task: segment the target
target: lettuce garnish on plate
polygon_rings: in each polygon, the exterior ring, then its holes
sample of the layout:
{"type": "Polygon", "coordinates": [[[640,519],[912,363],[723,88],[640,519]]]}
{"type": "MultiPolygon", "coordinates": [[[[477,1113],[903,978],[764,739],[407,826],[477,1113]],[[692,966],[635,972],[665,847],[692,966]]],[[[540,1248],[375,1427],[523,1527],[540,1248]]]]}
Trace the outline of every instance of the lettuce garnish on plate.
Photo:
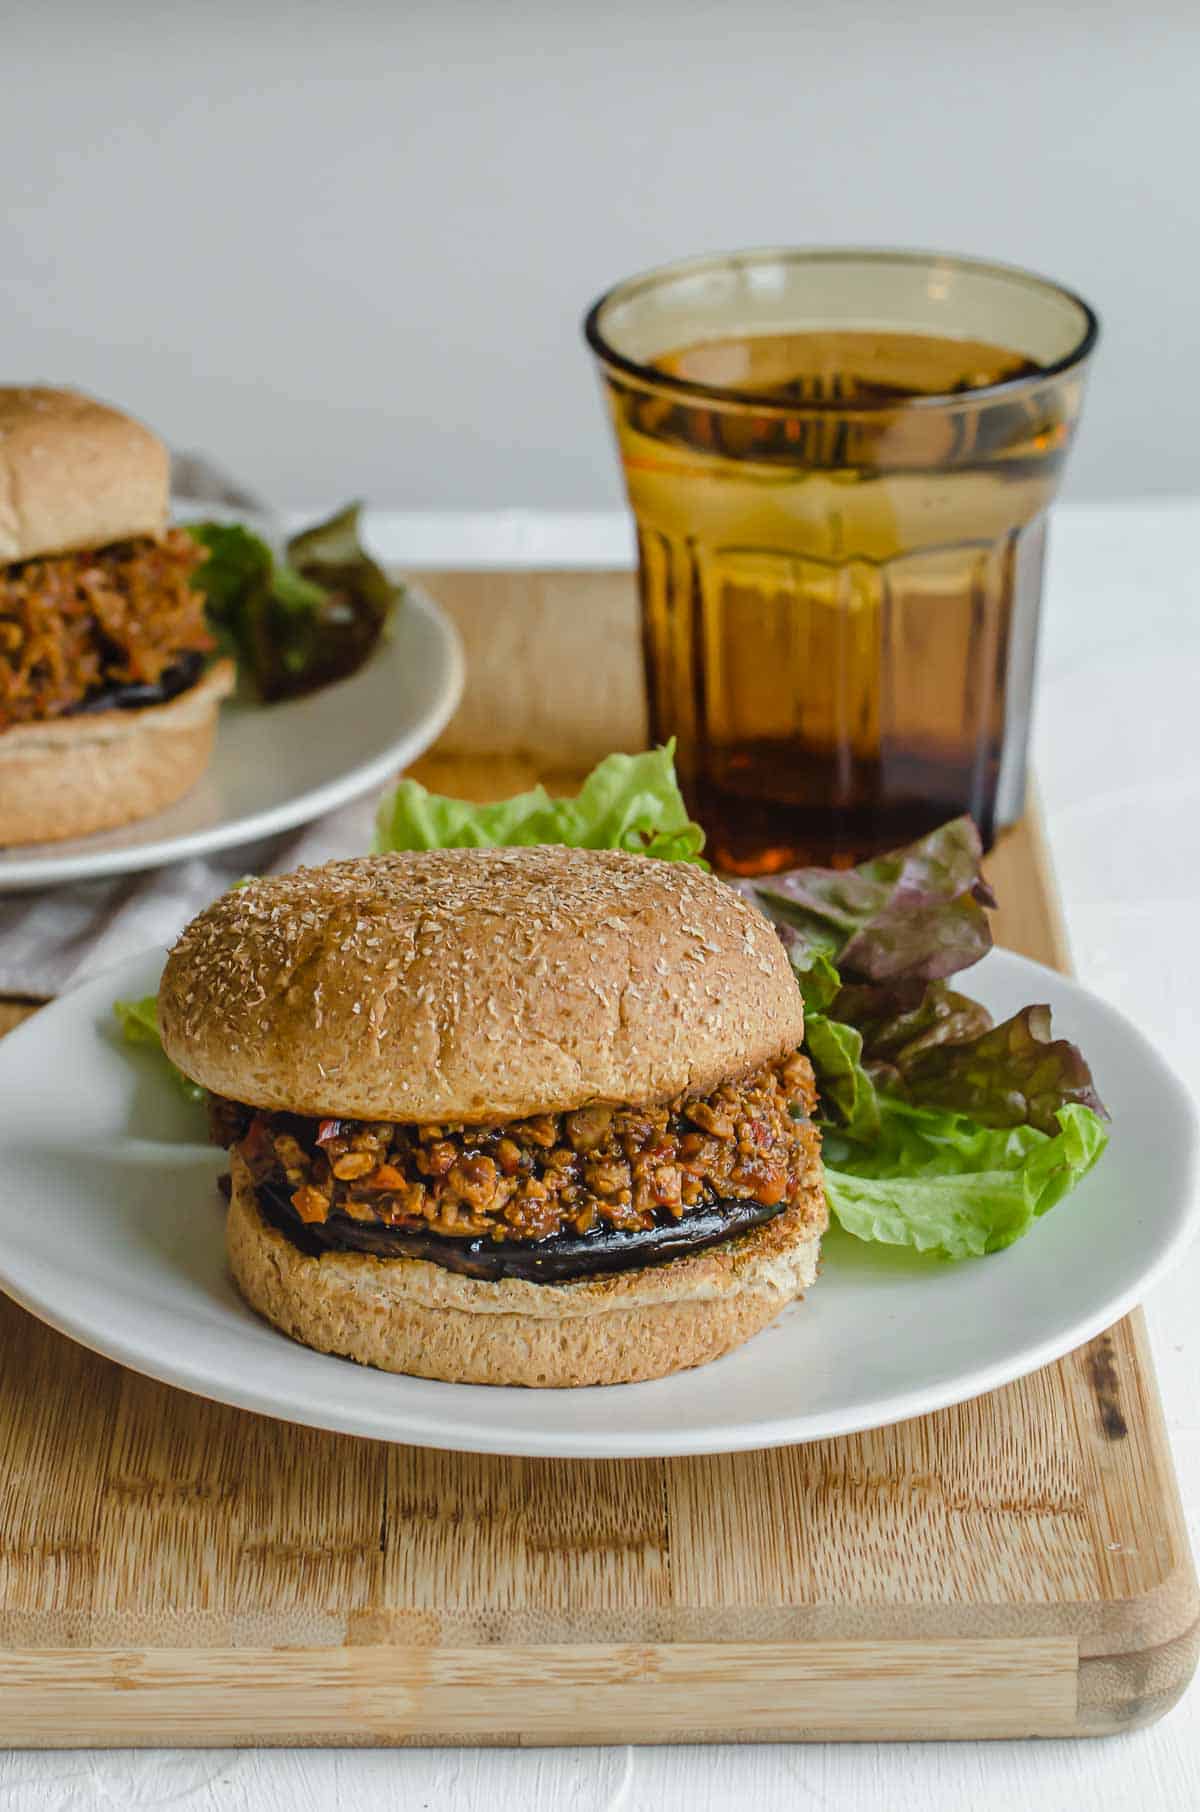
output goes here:
{"type": "MultiPolygon", "coordinates": [[[[819,1083],[825,1181],[831,1214],[856,1237],[959,1259],[997,1251],[1019,1238],[1090,1171],[1107,1144],[1106,1116],[1086,1062],[1076,1045],[1052,1036],[1049,1007],[1034,1003],[997,1026],[984,1006],[948,984],[985,955],[993,943],[986,909],[996,902],[982,874],[980,837],[970,819],[960,817],[904,848],[842,872],[814,867],[733,883],[775,923],[805,999],[806,1049],[819,1083]]],[[[375,851],[552,843],[636,851],[656,858],[702,863],[703,831],[687,816],[669,746],[645,754],[608,756],[571,800],[554,799],[542,788],[482,806],[432,793],[405,779],[380,803],[375,851]]],[[[127,1038],[157,1042],[153,999],[116,1006],[127,1038]]]]}
{"type": "Polygon", "coordinates": [[[956,1259],[998,1251],[1018,1239],[1085,1176],[1102,1154],[1108,1135],[1095,1109],[1069,1103],[1058,1110],[1058,1130],[1052,1137],[1025,1123],[994,1129],[956,1112],[917,1107],[886,1093],[879,1094],[880,1127],[869,1144],[852,1140],[830,1124],[823,1128],[824,1177],[829,1208],[843,1228],[860,1239],[910,1247],[956,1259]]]}
{"type": "Polygon", "coordinates": [[[598,764],[573,799],[554,799],[541,786],[499,802],[481,805],[431,793],[413,779],[403,779],[382,803],[377,814],[375,852],[461,847],[522,846],[557,844],[586,848],[626,850],[661,859],[703,864],[704,831],[689,818],[674,772],[673,743],[640,755],[612,754],[598,764]]]}
{"type": "Polygon", "coordinates": [[[157,1017],[157,999],[154,994],[135,1000],[116,1000],[113,1010],[124,1039],[129,1044],[150,1046],[156,1051],[178,1087],[191,1100],[198,1102],[204,1099],[204,1090],[181,1072],[167,1057],[162,1048],[157,1017]]]}
{"type": "Polygon", "coordinates": [[[364,549],[359,538],[360,504],[352,504],[320,523],[290,538],[282,555],[244,524],[215,521],[192,522],[185,526],[207,553],[195,576],[195,585],[204,592],[209,625],[267,702],[306,694],[357,671],[375,646],[402,591],[364,549]]]}
{"type": "Polygon", "coordinates": [[[996,902],[980,871],[982,848],[973,821],[960,817],[903,849],[843,872],[811,867],[737,885],[776,923],[806,998],[806,1047],[820,1086],[827,1193],[833,1214],[855,1236],[960,1257],[999,1250],[1019,1237],[1090,1170],[1107,1144],[1104,1109],[1081,1051],[1068,1041],[1052,1038],[1049,1006],[1031,1004],[997,1027],[984,1006],[947,985],[947,979],[977,962],[993,944],[986,909],[996,902]]]}

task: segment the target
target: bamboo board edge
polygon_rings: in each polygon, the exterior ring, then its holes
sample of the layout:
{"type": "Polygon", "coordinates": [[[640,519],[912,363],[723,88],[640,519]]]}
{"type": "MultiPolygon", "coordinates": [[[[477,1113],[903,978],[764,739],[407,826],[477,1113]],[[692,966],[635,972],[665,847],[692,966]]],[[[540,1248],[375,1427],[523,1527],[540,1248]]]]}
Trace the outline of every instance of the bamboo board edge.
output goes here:
{"type": "Polygon", "coordinates": [[[520,1648],[407,1648],[9,1652],[0,1658],[0,1739],[15,1747],[138,1744],[218,1744],[478,1741],[615,1742],[699,1741],[714,1738],[714,1699],[719,1699],[723,1731],[744,1740],[773,1740],[779,1736],[896,1739],[933,1736],[1067,1736],[1078,1727],[1078,1651],[1070,1639],[1053,1637],[888,1643],[850,1641],[792,1644],[539,1645],[520,1648]]]}

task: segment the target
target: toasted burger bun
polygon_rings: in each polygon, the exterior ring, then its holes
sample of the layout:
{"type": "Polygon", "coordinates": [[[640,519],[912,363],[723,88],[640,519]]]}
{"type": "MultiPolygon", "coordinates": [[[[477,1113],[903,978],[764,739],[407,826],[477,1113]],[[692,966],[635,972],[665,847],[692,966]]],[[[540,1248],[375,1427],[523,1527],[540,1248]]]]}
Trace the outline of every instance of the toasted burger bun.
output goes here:
{"type": "Polygon", "coordinates": [[[0,733],[0,843],[44,842],[85,835],[125,824],[162,810],[186,793],[205,770],[211,752],[220,701],[234,689],[234,666],[229,660],[220,660],[193,686],[165,703],[140,709],[114,710],[17,725],[0,733]]]}
{"type": "Polygon", "coordinates": [[[620,852],[552,847],[432,851],[343,861],[254,882],[223,897],[191,923],[169,956],[158,996],[163,1047],[185,1074],[218,1094],[265,1109],[398,1122],[492,1123],[596,1102],[636,1105],[697,1093],[793,1050],[803,1038],[802,999],[781,944],[768,923],[731,888],[697,868],[620,852]]]}
{"type": "Polygon", "coordinates": [[[0,387],[0,566],[40,556],[98,547],[136,536],[160,536],[165,529],[168,514],[169,462],[166,446],[143,425],[116,410],[73,391],[38,387],[0,387]]]}
{"type": "Polygon", "coordinates": [[[813,1212],[823,1213],[817,1181],[811,1205],[798,1205],[744,1236],[661,1265],[580,1281],[550,1285],[511,1280],[482,1283],[420,1259],[382,1259],[350,1252],[307,1257],[262,1218],[247,1169],[235,1152],[226,1241],[234,1278],[249,1304],[282,1331],[306,1346],[388,1371],[462,1383],[556,1387],[649,1380],[712,1360],[759,1332],[813,1282],[820,1248],[813,1212]]]}

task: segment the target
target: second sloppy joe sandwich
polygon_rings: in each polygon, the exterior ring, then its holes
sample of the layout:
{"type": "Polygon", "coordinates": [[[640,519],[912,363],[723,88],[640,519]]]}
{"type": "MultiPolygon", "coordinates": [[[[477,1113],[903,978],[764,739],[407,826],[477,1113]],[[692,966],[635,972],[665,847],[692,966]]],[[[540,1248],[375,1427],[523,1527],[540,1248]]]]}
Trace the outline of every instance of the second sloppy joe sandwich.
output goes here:
{"type": "Polygon", "coordinates": [[[235,1278],[250,1304],[297,1341],[389,1370],[463,1382],[555,1386],[643,1380],[709,1360],[752,1336],[813,1281],[826,1215],[798,988],[774,929],[728,886],[695,868],[618,852],[546,848],[450,850],[365,858],[253,882],[217,902],[188,927],[169,957],[158,998],[163,1045],[178,1067],[209,1091],[214,1132],[232,1150],[228,1245],[235,1278]]]}
{"type": "Polygon", "coordinates": [[[220,702],[234,687],[234,665],[216,653],[201,594],[193,582],[204,553],[188,533],[168,525],[169,467],[167,448],[145,426],[118,411],[70,390],[0,386],[0,844],[61,840],[115,827],[156,813],[182,796],[203,774],[212,750],[220,702]]]}

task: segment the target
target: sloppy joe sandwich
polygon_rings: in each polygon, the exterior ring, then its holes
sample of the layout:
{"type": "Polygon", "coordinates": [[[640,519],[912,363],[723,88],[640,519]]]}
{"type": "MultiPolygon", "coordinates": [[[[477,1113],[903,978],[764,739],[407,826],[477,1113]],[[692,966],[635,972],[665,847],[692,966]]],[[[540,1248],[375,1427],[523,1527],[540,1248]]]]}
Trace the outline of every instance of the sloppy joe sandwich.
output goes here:
{"type": "Polygon", "coordinates": [[[560,847],[443,850],[349,860],[250,883],[216,902],[189,926],[168,957],[157,1004],[163,1045],[176,1066],[208,1092],[214,1135],[232,1151],[227,1243],[235,1280],[251,1306],[300,1343],[393,1371],[478,1384],[561,1386],[643,1380],[707,1361],[753,1336],[813,1281],[826,1214],[800,993],[775,929],[734,891],[693,865],[560,847]]]}
{"type": "Polygon", "coordinates": [[[215,646],[206,625],[203,596],[190,582],[205,553],[186,532],[168,527],[168,454],[162,443],[139,422],[71,390],[0,386],[0,843],[54,840],[104,830],[150,814],[177,800],[203,772],[211,751],[219,702],[233,687],[233,663],[210,660],[215,646]]]}

